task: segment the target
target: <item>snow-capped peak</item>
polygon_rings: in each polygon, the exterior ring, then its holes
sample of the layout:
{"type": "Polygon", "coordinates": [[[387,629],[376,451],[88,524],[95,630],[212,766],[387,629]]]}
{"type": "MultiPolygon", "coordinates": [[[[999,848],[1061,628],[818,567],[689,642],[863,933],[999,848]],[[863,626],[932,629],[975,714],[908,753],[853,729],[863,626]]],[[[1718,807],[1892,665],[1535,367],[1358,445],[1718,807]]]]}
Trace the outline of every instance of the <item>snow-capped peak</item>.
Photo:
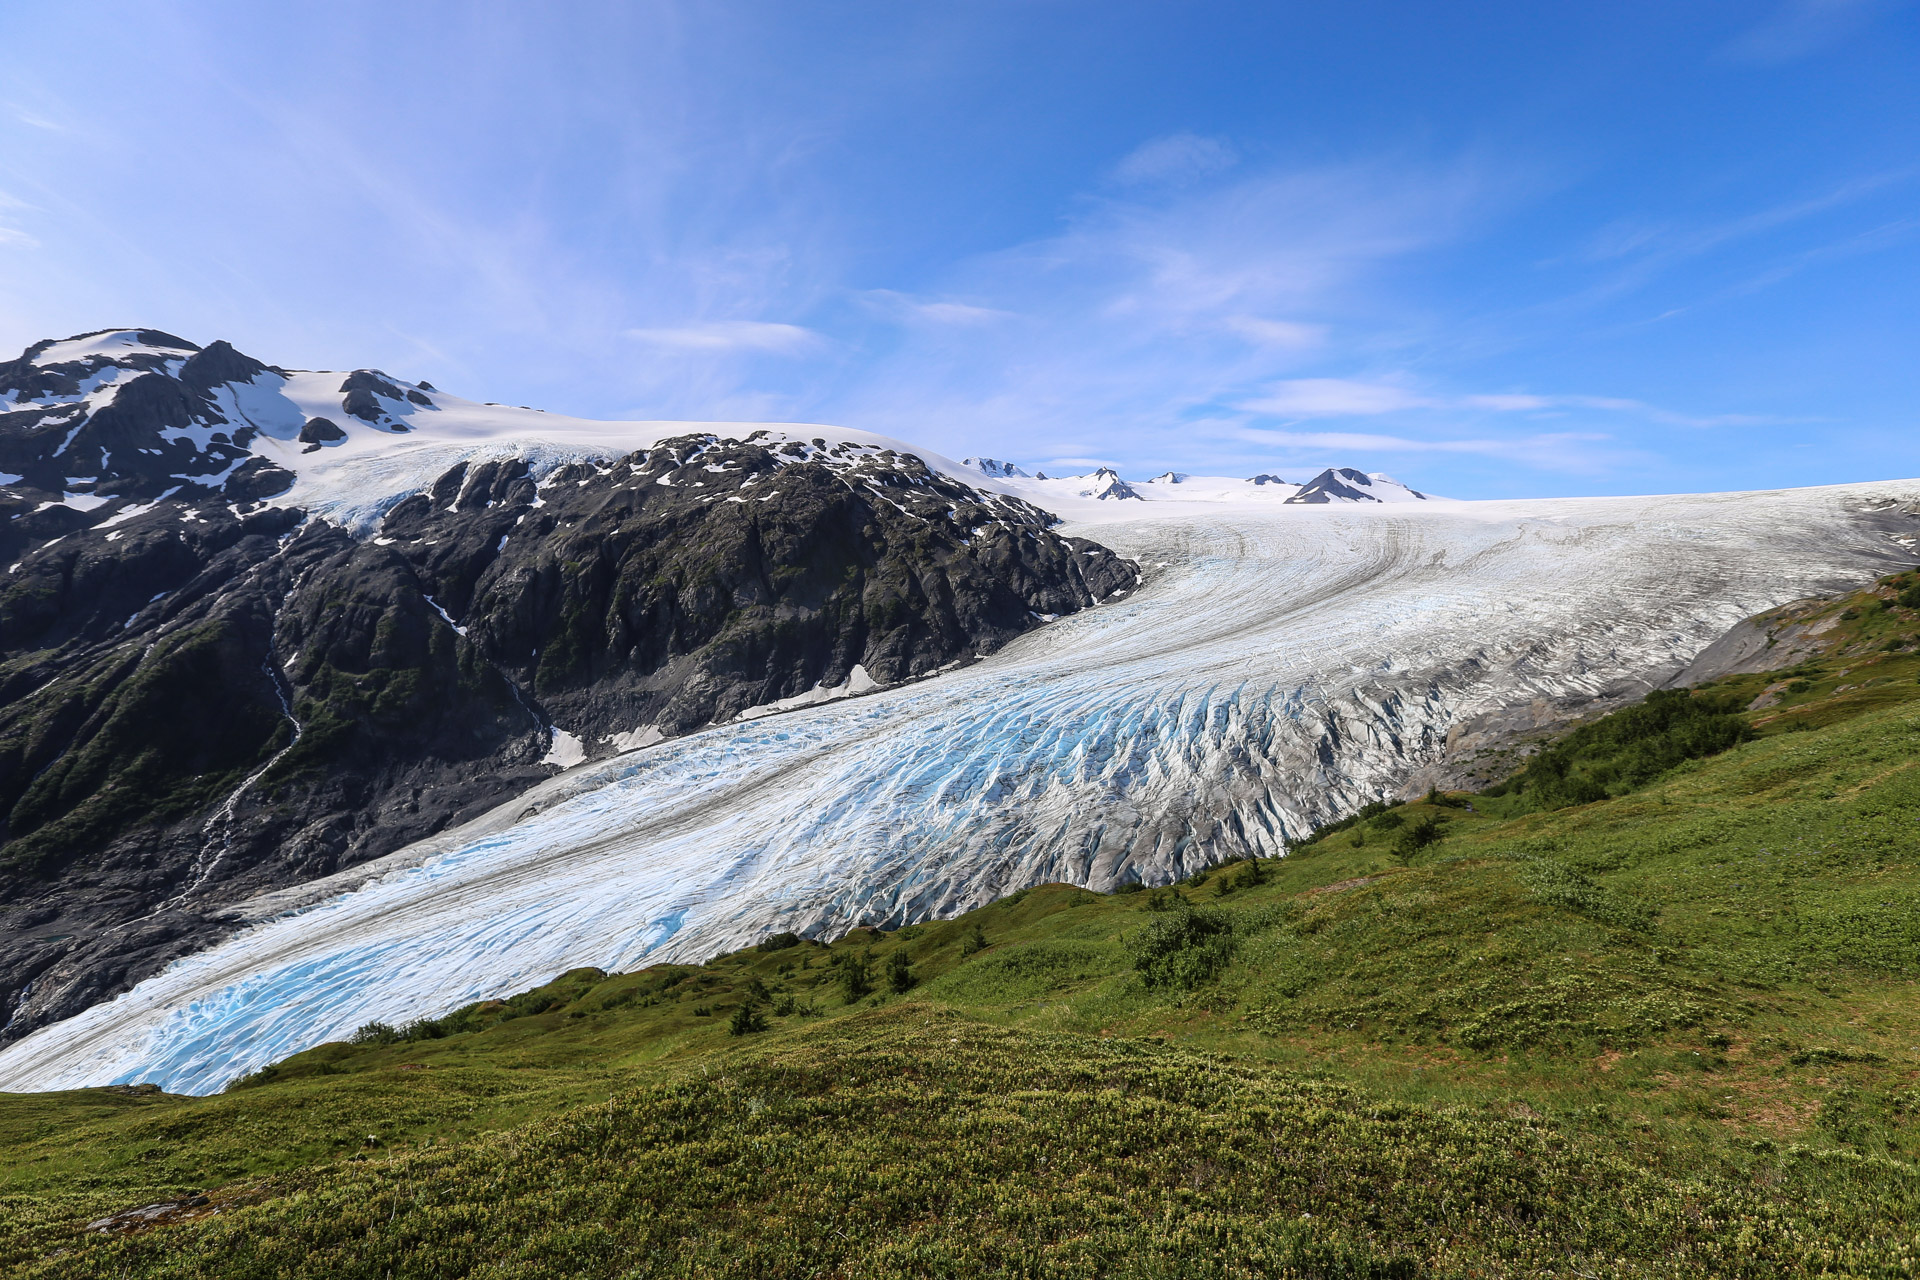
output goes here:
{"type": "Polygon", "coordinates": [[[203,347],[160,331],[127,327],[41,342],[0,367],[0,399],[8,428],[0,434],[0,472],[11,478],[3,487],[84,514],[107,501],[138,505],[169,494],[188,502],[214,498],[232,504],[281,503],[360,529],[372,526],[387,509],[461,461],[519,457],[539,476],[569,462],[611,460],[674,438],[696,434],[782,446],[781,457],[819,462],[836,470],[917,469],[956,481],[995,504],[1014,498],[1060,516],[1097,521],[1174,513],[1191,504],[1368,504],[1419,501],[1428,497],[1386,476],[1340,467],[1300,487],[1270,473],[1243,478],[1202,476],[1171,470],[1132,484],[1110,465],[1082,475],[1049,477],[1000,459],[973,456],[960,463],[901,441],[840,427],[777,423],[604,422],[466,399],[373,368],[316,373],[269,366],[219,341],[203,347]]]}
{"type": "Polygon", "coordinates": [[[1110,467],[1100,467],[1092,476],[1076,478],[1089,483],[1082,491],[1081,496],[1099,500],[1140,500],[1140,495],[1110,467]]]}
{"type": "Polygon", "coordinates": [[[65,364],[123,360],[132,355],[152,355],[166,357],[189,355],[200,350],[198,346],[158,330],[140,329],[99,330],[62,340],[46,340],[28,349],[23,358],[40,367],[65,364]]]}
{"type": "Polygon", "coordinates": [[[1328,468],[1302,486],[1287,502],[1294,504],[1325,504],[1333,502],[1368,502],[1393,503],[1428,500],[1428,496],[1380,473],[1368,474],[1352,468],[1328,468]]]}

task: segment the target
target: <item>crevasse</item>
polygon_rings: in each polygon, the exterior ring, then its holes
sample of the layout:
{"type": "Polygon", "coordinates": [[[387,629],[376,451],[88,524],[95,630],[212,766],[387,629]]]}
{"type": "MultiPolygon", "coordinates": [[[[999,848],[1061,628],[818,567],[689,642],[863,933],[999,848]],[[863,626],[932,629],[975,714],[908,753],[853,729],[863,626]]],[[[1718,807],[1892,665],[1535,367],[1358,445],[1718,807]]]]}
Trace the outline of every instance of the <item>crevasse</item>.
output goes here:
{"type": "Polygon", "coordinates": [[[1669,675],[1737,620],[1792,598],[1838,589],[1913,559],[1870,516],[1914,486],[1885,485],[1754,494],[1176,514],[1082,530],[1146,566],[1146,582],[1130,598],[1051,623],[979,663],[928,681],[697,733],[575,770],[537,788],[501,814],[382,862],[376,879],[258,923],[107,1002],[0,1051],[0,1089],[39,1089],[149,1080],[171,1091],[213,1092],[234,1076],[377,1019],[393,1024],[521,990],[577,965],[624,969],[660,960],[701,959],[785,928],[831,935],[859,922],[900,922],[956,912],[1026,884],[1062,879],[1102,889],[1122,879],[1163,880],[1225,856],[1277,853],[1311,825],[1392,790],[1416,766],[1439,758],[1450,725],[1481,711],[1669,675]]]}

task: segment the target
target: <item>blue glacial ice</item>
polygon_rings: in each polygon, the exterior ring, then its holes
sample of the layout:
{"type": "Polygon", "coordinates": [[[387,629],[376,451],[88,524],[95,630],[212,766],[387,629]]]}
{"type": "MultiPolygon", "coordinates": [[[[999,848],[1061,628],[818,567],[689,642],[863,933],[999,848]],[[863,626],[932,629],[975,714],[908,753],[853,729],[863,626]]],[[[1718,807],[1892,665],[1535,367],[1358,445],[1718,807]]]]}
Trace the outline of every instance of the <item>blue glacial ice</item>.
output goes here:
{"type": "Polygon", "coordinates": [[[951,914],[1033,882],[1163,881],[1228,855],[1274,855],[1316,823],[1394,790],[1445,753],[1449,732],[1478,714],[1668,677],[1740,618],[1791,599],[1840,588],[1914,558],[1873,523],[1872,509],[1913,499],[1912,484],[1746,494],[1169,514],[1077,530],[1142,561],[1146,581],[1130,597],[1048,624],[981,662],[930,680],[695,734],[568,771],[477,823],[312,890],[256,903],[251,926],[108,1001],[0,1051],[0,1089],[40,1089],[150,1080],[171,1091],[214,1092],[232,1077],[375,1020],[397,1023],[534,986],[576,965],[621,970],[659,961],[701,959],[786,928],[828,937],[862,921],[896,923],[951,914]]]}

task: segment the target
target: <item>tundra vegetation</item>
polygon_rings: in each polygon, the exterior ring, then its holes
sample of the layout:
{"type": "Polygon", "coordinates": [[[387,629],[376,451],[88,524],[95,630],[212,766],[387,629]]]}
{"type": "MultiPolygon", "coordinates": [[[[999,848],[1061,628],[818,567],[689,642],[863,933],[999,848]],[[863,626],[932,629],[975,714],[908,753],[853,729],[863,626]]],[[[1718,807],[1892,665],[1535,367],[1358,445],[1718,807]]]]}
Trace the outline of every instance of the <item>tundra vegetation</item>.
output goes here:
{"type": "Polygon", "coordinates": [[[1375,806],[1322,830],[1283,860],[1218,866],[1169,887],[1039,885],[954,919],[817,941],[786,934],[708,962],[618,974],[576,969],[531,992],[315,1048],[197,1099],[136,1086],[0,1097],[0,1267],[30,1277],[876,1276],[1906,1276],[1920,1268],[1920,837],[1920,669],[1911,576],[1828,605],[1837,620],[1824,654],[1797,667],[1650,699],[1547,744],[1503,787],[1375,806]]]}

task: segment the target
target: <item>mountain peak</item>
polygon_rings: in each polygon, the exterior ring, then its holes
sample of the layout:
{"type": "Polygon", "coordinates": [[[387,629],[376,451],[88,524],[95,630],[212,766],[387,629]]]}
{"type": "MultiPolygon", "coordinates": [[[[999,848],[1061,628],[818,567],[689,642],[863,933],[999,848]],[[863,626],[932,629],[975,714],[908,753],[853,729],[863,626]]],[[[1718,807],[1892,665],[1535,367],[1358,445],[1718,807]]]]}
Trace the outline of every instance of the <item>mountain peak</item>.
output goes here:
{"type": "Polygon", "coordinates": [[[1290,504],[1322,505],[1336,501],[1390,503],[1427,500],[1427,496],[1381,474],[1369,474],[1353,468],[1327,468],[1302,486],[1298,492],[1285,500],[1290,504]]]}
{"type": "Polygon", "coordinates": [[[1082,490],[1081,496],[1099,500],[1140,500],[1140,494],[1112,468],[1103,466],[1090,476],[1082,478],[1090,482],[1089,487],[1082,490]]]}

